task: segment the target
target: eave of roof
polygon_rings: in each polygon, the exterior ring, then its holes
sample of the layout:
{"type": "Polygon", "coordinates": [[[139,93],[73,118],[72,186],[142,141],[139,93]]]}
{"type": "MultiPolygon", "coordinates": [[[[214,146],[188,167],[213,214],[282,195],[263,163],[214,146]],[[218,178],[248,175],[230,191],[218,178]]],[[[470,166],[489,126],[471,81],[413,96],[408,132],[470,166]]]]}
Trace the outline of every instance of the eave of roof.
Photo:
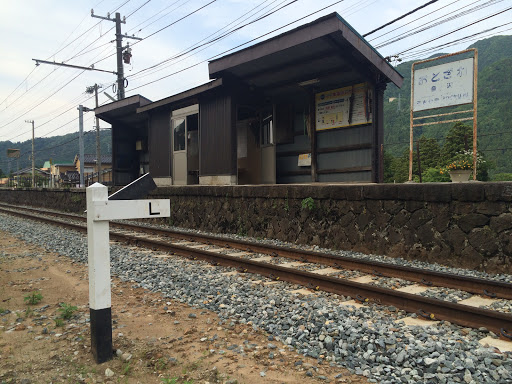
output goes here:
{"type": "MultiPolygon", "coordinates": [[[[309,23],[239,51],[230,54],[209,62],[209,70],[210,78],[215,78],[222,77],[224,73],[234,68],[280,52],[290,48],[328,36],[341,35],[342,39],[361,55],[387,78],[387,80],[392,82],[400,88],[403,82],[403,77],[359,34],[337,13],[332,13],[309,23]]],[[[306,56],[308,52],[302,53],[306,56]]]]}
{"type": "Polygon", "coordinates": [[[179,102],[186,100],[187,98],[196,97],[207,92],[222,86],[224,81],[221,79],[217,79],[188,90],[168,97],[158,101],[148,104],[137,109],[137,113],[141,113],[145,112],[170,105],[179,102]]]}

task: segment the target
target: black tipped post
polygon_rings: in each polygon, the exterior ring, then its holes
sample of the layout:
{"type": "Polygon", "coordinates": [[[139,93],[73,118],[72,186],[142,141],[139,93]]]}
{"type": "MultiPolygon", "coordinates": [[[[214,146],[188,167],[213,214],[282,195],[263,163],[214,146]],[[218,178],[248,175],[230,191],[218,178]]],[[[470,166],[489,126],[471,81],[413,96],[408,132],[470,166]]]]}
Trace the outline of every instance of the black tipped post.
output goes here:
{"type": "Polygon", "coordinates": [[[113,358],[112,335],[112,327],[111,308],[108,308],[97,310],[90,308],[90,318],[91,340],[91,347],[94,358],[98,364],[111,360],[113,358]]]}

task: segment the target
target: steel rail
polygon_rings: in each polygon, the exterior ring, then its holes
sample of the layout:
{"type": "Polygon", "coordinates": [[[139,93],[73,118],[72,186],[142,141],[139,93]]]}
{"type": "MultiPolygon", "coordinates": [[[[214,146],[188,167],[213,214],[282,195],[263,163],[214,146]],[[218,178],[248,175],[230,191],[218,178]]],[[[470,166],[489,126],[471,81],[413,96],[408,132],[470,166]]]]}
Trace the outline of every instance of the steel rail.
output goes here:
{"type": "MultiPolygon", "coordinates": [[[[244,240],[226,239],[209,235],[199,235],[170,230],[127,223],[110,222],[111,227],[115,227],[157,235],[209,244],[229,248],[236,248],[277,257],[282,257],[312,263],[316,263],[334,267],[355,270],[378,276],[399,278],[429,286],[435,286],[461,290],[474,294],[497,298],[512,299],[512,284],[504,282],[418,268],[391,264],[382,262],[365,260],[352,257],[336,255],[313,251],[302,250],[289,247],[260,244],[244,240]]],[[[43,211],[47,214],[86,221],[85,217],[63,213],[43,211]]],[[[41,210],[23,207],[15,207],[31,211],[41,212],[41,210]]]]}
{"type": "MultiPolygon", "coordinates": [[[[174,253],[193,259],[201,259],[216,265],[222,265],[236,268],[240,271],[263,275],[275,280],[285,281],[345,296],[357,297],[362,301],[374,302],[380,305],[390,305],[412,313],[418,313],[425,317],[432,319],[444,320],[464,326],[474,328],[485,327],[497,334],[504,335],[512,328],[512,315],[425,297],[360,283],[280,266],[268,263],[260,262],[183,246],[166,242],[117,233],[112,233],[110,238],[151,249],[174,253]]],[[[9,213],[39,221],[48,222],[83,231],[88,229],[84,226],[19,212],[7,211],[9,213]]]]}

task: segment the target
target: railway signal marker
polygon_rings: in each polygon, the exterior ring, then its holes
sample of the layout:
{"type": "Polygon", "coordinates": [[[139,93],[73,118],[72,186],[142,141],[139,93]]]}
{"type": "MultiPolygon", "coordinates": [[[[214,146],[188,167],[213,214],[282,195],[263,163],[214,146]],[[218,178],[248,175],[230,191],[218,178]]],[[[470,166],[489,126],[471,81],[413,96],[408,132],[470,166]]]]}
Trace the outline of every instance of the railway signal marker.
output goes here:
{"type": "MultiPolygon", "coordinates": [[[[110,282],[109,220],[123,219],[170,217],[170,200],[157,199],[149,200],[109,200],[107,187],[99,183],[96,183],[86,189],[87,211],[88,255],[90,320],[91,328],[91,347],[96,363],[102,363],[112,359],[113,354],[112,343],[111,288],[110,282]]],[[[141,195],[140,185],[135,182],[124,188],[126,196],[141,195]],[[130,193],[130,188],[138,189],[137,193],[130,193]]],[[[144,184],[148,184],[147,179],[150,175],[143,175],[144,184]]]]}

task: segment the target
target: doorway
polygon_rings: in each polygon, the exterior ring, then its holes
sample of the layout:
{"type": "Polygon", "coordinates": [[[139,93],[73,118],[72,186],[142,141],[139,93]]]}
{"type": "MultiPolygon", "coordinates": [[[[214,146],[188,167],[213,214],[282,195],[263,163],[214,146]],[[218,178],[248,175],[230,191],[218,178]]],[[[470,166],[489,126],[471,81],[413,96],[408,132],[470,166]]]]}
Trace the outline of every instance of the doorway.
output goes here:
{"type": "Polygon", "coordinates": [[[199,141],[198,134],[199,122],[198,115],[199,109],[197,104],[192,106],[173,111],[171,121],[172,173],[173,185],[190,185],[199,183],[199,141]]]}

